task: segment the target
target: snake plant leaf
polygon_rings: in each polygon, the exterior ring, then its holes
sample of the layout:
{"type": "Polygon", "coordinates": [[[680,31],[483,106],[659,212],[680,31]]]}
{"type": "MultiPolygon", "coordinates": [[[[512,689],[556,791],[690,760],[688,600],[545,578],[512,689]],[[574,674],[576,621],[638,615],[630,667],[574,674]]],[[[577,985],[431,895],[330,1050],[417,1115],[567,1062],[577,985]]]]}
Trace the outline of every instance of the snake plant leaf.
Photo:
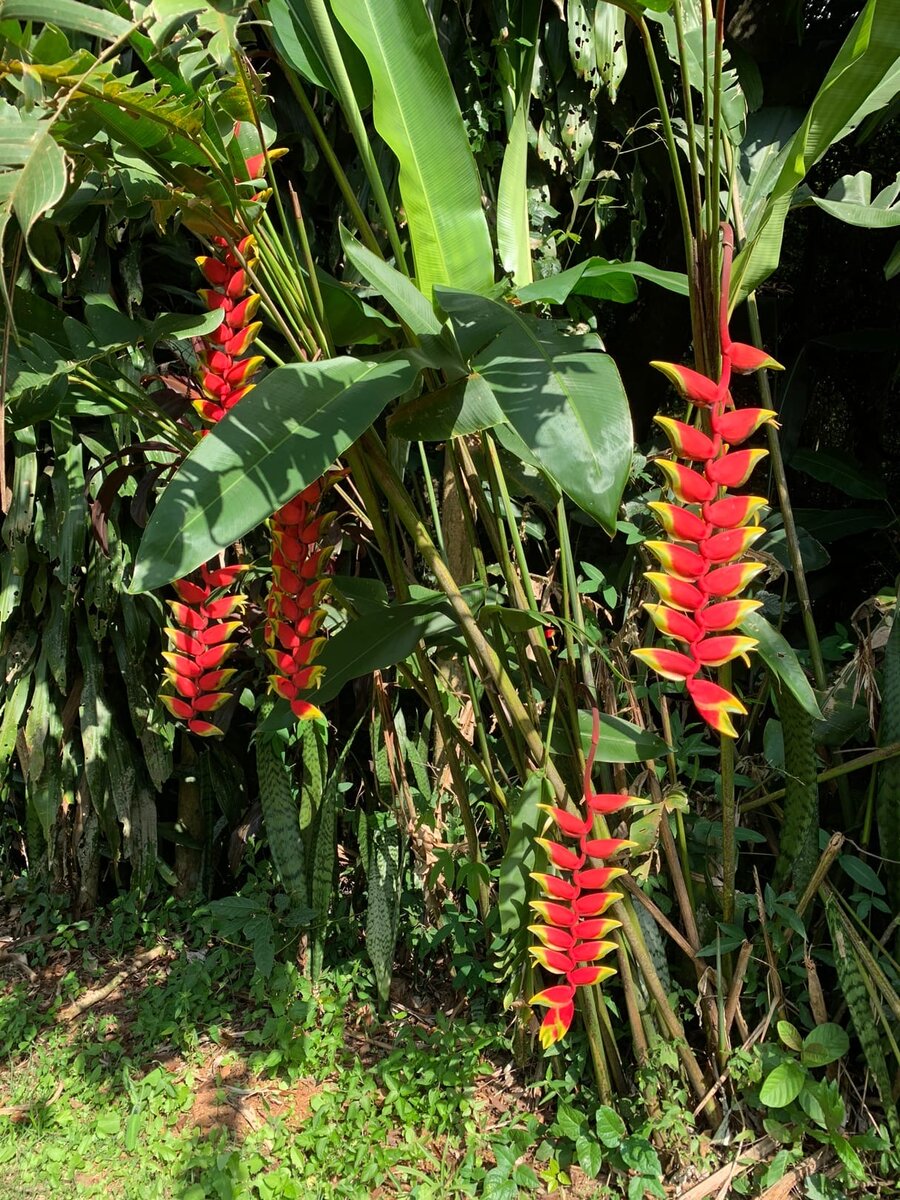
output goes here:
{"type": "Polygon", "coordinates": [[[521,99],[514,114],[503,159],[497,198],[497,237],[501,263],[516,285],[523,286],[531,283],[533,277],[531,253],[526,178],[528,145],[527,134],[527,104],[530,94],[521,99]]]}
{"type": "Polygon", "coordinates": [[[478,292],[489,289],[494,279],[493,252],[481,198],[481,184],[451,81],[429,14],[422,0],[333,0],[333,13],[364,56],[373,80],[373,116],[376,129],[396,156],[399,164],[399,187],[413,251],[418,287],[430,299],[435,284],[448,284],[478,292]]]}
{"type": "Polygon", "coordinates": [[[366,360],[349,357],[277,367],[192,450],[162,495],[143,534],[130,591],[135,592],[157,588],[188,573],[243,536],[317,478],[359,437],[390,401],[410,388],[418,369],[402,354],[366,360]]]}

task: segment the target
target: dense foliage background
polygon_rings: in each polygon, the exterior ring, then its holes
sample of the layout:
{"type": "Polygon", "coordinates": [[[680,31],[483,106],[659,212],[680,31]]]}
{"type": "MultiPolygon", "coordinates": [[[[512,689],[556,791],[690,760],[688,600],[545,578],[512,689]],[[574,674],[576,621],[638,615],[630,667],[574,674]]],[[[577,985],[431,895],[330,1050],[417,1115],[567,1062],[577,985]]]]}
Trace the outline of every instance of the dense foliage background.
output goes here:
{"type": "MultiPolygon", "coordinates": [[[[134,1154],[140,1113],[154,1111],[158,1137],[191,1108],[150,1073],[161,1044],[191,1059],[200,1026],[220,1032],[252,1014],[253,1079],[332,1078],[353,1102],[322,1101],[313,1132],[278,1134],[273,1164],[207,1129],[158,1195],[370,1195],[498,1195],[601,1186],[637,1197],[712,1171],[744,1134],[757,1157],[737,1188],[769,1188],[802,1161],[809,1197],[841,1195],[896,1173],[900,1018],[900,628],[894,620],[898,570],[897,271],[900,6],[893,0],[774,3],[383,0],[157,0],[153,3],[0,0],[0,260],[3,308],[0,644],[0,873],[9,987],[0,1039],[12,1066],[41,1045],[41,1077],[75,1069],[45,1030],[93,1008],[92,973],[153,943],[167,955],[156,1018],[131,969],[113,1065],[129,1082],[104,1098],[134,1154]],[[731,335],[764,347],[785,371],[735,379],[734,401],[778,412],[750,489],[770,502],[756,546],[759,653],[720,677],[747,705],[735,742],[715,736],[683,694],[630,655],[657,637],[644,612],[666,441],[653,416],[686,418],[685,405],[651,359],[716,371],[721,220],[737,231],[731,335]],[[541,1053],[531,996],[547,983],[527,954],[545,805],[581,804],[593,708],[603,712],[595,785],[628,799],[608,831],[625,838],[610,980],[588,990],[568,1039],[541,1053]],[[324,559],[322,719],[300,721],[267,688],[267,618],[284,506],[332,467],[324,559]],[[191,734],[159,701],[175,582],[214,562],[245,563],[228,692],[212,738],[191,734]],[[217,425],[192,409],[217,326],[194,258],[229,253],[260,300],[256,387],[217,425]],[[522,1104],[480,1142],[472,1081],[494,1071],[522,1104]],[[390,1146],[399,1128],[415,1151],[328,1166],[338,1139],[390,1146]]],[[[41,1150],[67,1144],[48,1109],[36,1118],[19,1085],[0,1121],[30,1123],[24,1165],[41,1162],[52,1190],[73,1183],[41,1150]]],[[[81,1060],[85,1104],[100,1080],[81,1060]]]]}

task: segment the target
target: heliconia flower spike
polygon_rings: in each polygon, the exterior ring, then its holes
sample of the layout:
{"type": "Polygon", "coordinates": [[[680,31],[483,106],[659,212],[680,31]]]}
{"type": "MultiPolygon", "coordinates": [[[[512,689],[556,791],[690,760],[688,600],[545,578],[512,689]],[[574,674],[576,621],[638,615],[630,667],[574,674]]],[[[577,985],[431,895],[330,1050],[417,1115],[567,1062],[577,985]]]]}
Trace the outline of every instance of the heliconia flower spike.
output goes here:
{"type": "Polygon", "coordinates": [[[528,927],[540,943],[529,948],[536,963],[553,975],[563,976],[563,981],[546,988],[531,998],[530,1004],[548,1007],[540,1028],[540,1040],[545,1050],[561,1039],[572,1025],[577,988],[592,986],[612,976],[615,968],[597,965],[597,961],[613,951],[617,943],[605,939],[621,922],[601,916],[622,894],[607,890],[609,884],[626,873],[623,867],[589,865],[589,860],[604,860],[636,844],[626,839],[591,837],[595,815],[615,811],[629,801],[627,796],[597,793],[593,791],[592,772],[600,735],[600,713],[594,708],[591,748],[585,766],[583,785],[584,816],[551,806],[543,806],[561,835],[577,841],[577,851],[548,837],[535,838],[559,874],[531,873],[548,899],[530,901],[530,906],[542,918],[542,922],[528,927]]]}
{"type": "Polygon", "coordinates": [[[683,682],[700,716],[723,736],[737,736],[731,715],[746,713],[743,704],[728,690],[702,676],[702,672],[742,658],[757,647],[756,639],[729,632],[761,605],[757,601],[736,598],[765,566],[742,558],[764,531],[753,519],[768,502],[760,496],[725,496],[725,490],[744,485],[766,452],[763,448],[732,451],[766,424],[776,424],[773,411],[763,408],[735,409],[729,389],[731,375],[781,367],[765,352],[730,339],[727,308],[733,241],[730,228],[724,227],[719,323],[722,363],[717,381],[690,368],[669,363],[653,362],[670,380],[682,396],[708,411],[708,433],[668,417],[654,418],[668,436],[674,455],[692,465],[663,458],[655,460],[677,504],[658,502],[649,503],[670,540],[644,543],[663,569],[645,573],[662,602],[644,604],[656,628],[682,645],[681,650],[644,646],[631,653],[665,678],[683,682]]]}
{"type": "Polygon", "coordinates": [[[188,729],[201,737],[221,735],[223,731],[204,716],[218,710],[230,697],[230,693],[221,690],[234,674],[234,669],[221,667],[237,646],[231,639],[242,623],[232,618],[240,611],[246,599],[244,595],[230,594],[224,608],[212,594],[222,587],[232,585],[245,568],[211,569],[204,565],[199,571],[200,583],[181,579],[175,586],[181,601],[169,601],[175,625],[165,628],[172,650],[162,653],[167,663],[166,680],[178,695],[163,693],[159,698],[173,716],[186,722],[188,729]]]}
{"type": "Polygon", "coordinates": [[[303,693],[317,687],[323,669],[312,665],[325,643],[317,632],[325,614],[321,601],[328,586],[331,547],[319,544],[334,518],[334,514],[318,510],[324,494],[344,473],[334,470],[307,487],[275,513],[271,520],[272,548],[272,582],[265,608],[265,638],[268,654],[276,673],[269,677],[271,689],[290,704],[290,709],[298,720],[307,720],[321,713],[303,693]]]}

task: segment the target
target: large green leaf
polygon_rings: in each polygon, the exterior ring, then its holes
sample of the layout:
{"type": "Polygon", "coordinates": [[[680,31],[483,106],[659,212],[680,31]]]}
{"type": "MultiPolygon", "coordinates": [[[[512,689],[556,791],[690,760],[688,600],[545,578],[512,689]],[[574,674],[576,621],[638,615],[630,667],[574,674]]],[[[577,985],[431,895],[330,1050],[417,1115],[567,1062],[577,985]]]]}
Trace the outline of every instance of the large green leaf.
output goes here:
{"type": "Polygon", "coordinates": [[[347,259],[366,280],[386,299],[400,319],[416,337],[440,335],[442,328],[429,300],[408,278],[366,247],[342,226],[340,230],[341,244],[347,259]]]}
{"type": "Polygon", "coordinates": [[[761,109],[748,117],[746,134],[739,149],[736,180],[746,228],[752,228],[765,204],[784,163],[789,143],[804,118],[803,109],[774,106],[761,109]]]}
{"type": "MultiPolygon", "coordinates": [[[[687,0],[683,5],[683,26],[685,58],[683,65],[692,88],[703,96],[706,92],[706,104],[709,111],[713,110],[712,82],[714,74],[716,43],[715,21],[710,17],[704,30],[704,17],[707,7],[701,0],[687,0]]],[[[747,111],[747,106],[736,70],[727,68],[731,57],[725,48],[722,59],[723,67],[720,100],[723,129],[735,144],[740,144],[747,111]]],[[[669,56],[673,62],[680,62],[681,55],[674,16],[664,10],[667,6],[652,5],[657,11],[646,14],[661,25],[669,56]]]]}
{"type": "Polygon", "coordinates": [[[105,12],[94,3],[90,4],[81,3],[76,0],[0,0],[0,20],[15,19],[48,23],[111,41],[124,37],[134,26],[128,21],[110,12],[105,12]]]}
{"type": "Polygon", "coordinates": [[[625,303],[633,301],[637,294],[634,277],[643,278],[677,294],[688,296],[688,283],[686,274],[660,269],[639,261],[621,262],[592,257],[574,267],[536,281],[518,289],[517,298],[524,303],[538,301],[545,303],[563,304],[570,294],[588,295],[600,299],[608,299],[625,303]]]}
{"type": "Polygon", "coordinates": [[[809,170],[835,142],[847,135],[870,113],[888,104],[900,89],[900,0],[868,0],[827,74],[805,118],[790,143],[766,204],[760,207],[756,221],[749,228],[746,244],[735,260],[731,286],[732,306],[756,288],[778,265],[785,222],[795,190],[809,170]]]}
{"type": "Polygon", "coordinates": [[[365,58],[373,79],[373,115],[376,128],[398,159],[400,191],[413,249],[417,281],[422,292],[430,298],[434,284],[447,284],[480,292],[490,287],[494,278],[493,253],[481,199],[481,187],[458,104],[431,20],[422,0],[333,0],[333,11],[365,58]]]}
{"type": "Polygon", "coordinates": [[[490,387],[476,371],[434,392],[426,392],[400,407],[390,416],[388,424],[393,434],[411,441],[442,441],[452,437],[465,436],[496,426],[506,420],[490,387]]]}
{"type": "MultiPolygon", "coordinates": [[[[608,763],[625,763],[638,762],[659,758],[667,752],[667,746],[659,736],[624,719],[603,713],[600,718],[601,722],[600,736],[595,757],[597,762],[608,763]]],[[[593,714],[582,710],[579,714],[579,728],[583,752],[587,755],[590,751],[593,729],[593,714]]]]}
{"type": "Polygon", "coordinates": [[[363,361],[350,357],[280,367],[273,371],[242,400],[189,455],[161,497],[143,535],[131,587],[133,592],[157,588],[190,572],[241,537],[321,475],[377,417],[388,402],[410,388],[418,369],[402,356],[363,361]]]}
{"type": "MultiPolygon", "coordinates": [[[[321,687],[309,697],[318,703],[333,699],[348,681],[395,665],[408,657],[420,641],[430,644],[458,633],[458,624],[447,599],[440,593],[434,592],[420,598],[403,603],[386,606],[349,621],[347,625],[329,638],[317,662],[325,669],[321,687]]],[[[463,594],[473,611],[478,612],[484,599],[484,590],[479,584],[464,587],[463,594]]]]}
{"type": "Polygon", "coordinates": [[[853,176],[844,176],[830,189],[825,198],[810,196],[813,203],[834,217],[844,222],[861,228],[876,229],[894,228],[900,225],[900,206],[896,203],[900,192],[900,175],[873,199],[871,195],[872,177],[868,171],[862,171],[853,176]]]}
{"type": "MultiPolygon", "coordinates": [[[[8,168],[22,163],[17,169],[5,171],[0,177],[0,243],[11,216],[16,217],[33,261],[44,270],[49,270],[38,259],[31,243],[31,234],[36,222],[60,200],[66,188],[66,167],[64,152],[51,135],[49,123],[36,120],[33,115],[19,113],[16,108],[4,103],[0,109],[0,159],[8,168]]],[[[0,249],[0,266],[2,266],[2,249],[0,249]]]]}
{"type": "MultiPolygon", "coordinates": [[[[339,97],[340,89],[333,76],[319,38],[315,23],[304,0],[266,0],[264,12],[271,25],[271,37],[281,59],[307,80],[339,97]]],[[[354,96],[360,108],[367,108],[371,103],[371,82],[366,65],[358,50],[339,26],[335,32],[342,59],[354,96]]]]}
{"type": "Polygon", "coordinates": [[[503,414],[538,463],[568,496],[607,530],[614,533],[618,509],[632,460],[632,430],[628,402],[615,364],[607,354],[583,351],[584,340],[561,332],[555,324],[525,317],[509,304],[439,288],[440,303],[452,315],[462,342],[494,330],[497,335],[477,354],[474,365],[490,387],[503,414]]]}
{"type": "Polygon", "coordinates": [[[820,449],[799,449],[791,457],[789,466],[821,482],[826,483],[852,497],[871,500],[885,499],[886,495],[883,481],[854,461],[846,454],[820,449]]]}
{"type": "Polygon", "coordinates": [[[764,618],[754,611],[739,626],[743,633],[758,640],[757,652],[769,669],[792,694],[805,711],[814,719],[820,721],[824,719],[814,692],[800,664],[796,654],[784,637],[764,618]]]}

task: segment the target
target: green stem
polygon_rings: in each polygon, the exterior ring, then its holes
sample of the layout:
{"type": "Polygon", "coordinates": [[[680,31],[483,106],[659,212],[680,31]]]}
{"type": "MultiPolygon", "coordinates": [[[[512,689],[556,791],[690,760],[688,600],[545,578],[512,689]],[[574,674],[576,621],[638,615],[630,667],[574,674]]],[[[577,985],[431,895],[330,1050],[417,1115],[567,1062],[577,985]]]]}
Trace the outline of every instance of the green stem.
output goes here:
{"type": "Polygon", "coordinates": [[[339,160],[301,84],[292,71],[286,75],[290,87],[302,110],[320,150],[332,173],[364,244],[379,258],[383,258],[382,250],[339,160]]]}
{"type": "Polygon", "coordinates": [[[310,354],[314,354],[316,349],[321,346],[321,340],[313,326],[310,300],[300,273],[295,273],[281,261],[281,257],[270,241],[275,231],[268,228],[263,236],[263,221],[256,233],[260,262],[280,303],[280,310],[283,316],[291,321],[295,332],[302,340],[310,354]]]}
{"type": "Polygon", "coordinates": [[[649,28],[643,19],[639,19],[637,23],[643,42],[648,65],[650,72],[657,104],[659,108],[682,227],[686,265],[689,273],[694,259],[692,231],[688,204],[672,125],[666,102],[664,89],[649,28]]]}
{"type": "Polygon", "coordinates": [[[428,464],[424,443],[417,442],[420,457],[428,502],[438,547],[442,555],[446,558],[442,526],[430,468],[428,464]]]}
{"type": "Polygon", "coordinates": [[[701,228],[702,216],[702,200],[700,188],[700,177],[698,157],[696,145],[696,130],[693,111],[692,95],[687,60],[687,50],[684,35],[682,0],[674,0],[674,14],[685,118],[689,149],[691,188],[696,228],[701,228]]]}
{"type": "MultiPolygon", "coordinates": [[[[790,561],[809,649],[815,682],[819,690],[826,690],[827,676],[816,627],[787,482],[785,468],[777,429],[769,422],[766,427],[769,453],[784,526],[790,561]]],[[[756,295],[753,291],[746,300],[752,341],[757,348],[762,349],[762,334],[756,295]]],[[[770,410],[775,411],[767,370],[760,370],[756,374],[762,404],[770,410]]],[[[739,189],[732,190],[732,204],[736,233],[740,241],[744,240],[745,230],[739,189]]],[[[733,155],[730,145],[725,144],[725,155],[729,170],[733,170],[733,155]]]]}
{"type": "Polygon", "coordinates": [[[334,31],[325,0],[306,0],[306,6],[317,32],[326,61],[336,86],[338,98],[359,153],[394,254],[398,269],[409,274],[393,213],[375,158],[334,31]]]}
{"type": "Polygon", "coordinates": [[[382,491],[432,573],[438,585],[447,597],[483,678],[496,688],[507,710],[511,722],[522,737],[535,767],[544,770],[557,801],[564,805],[570,794],[563,778],[547,755],[539,732],[532,723],[515,686],[478,625],[455,580],[444,562],[427,529],[412,505],[402,483],[388,460],[381,441],[371,429],[361,438],[363,447],[382,491]]]}
{"type": "Polygon", "coordinates": [[[579,989],[579,1004],[588,1038],[596,1082],[601,1103],[608,1104],[612,1103],[612,1091],[603,1043],[602,1034],[592,991],[587,989],[579,989]]]}
{"type": "MultiPolygon", "coordinates": [[[[421,643],[415,652],[421,678],[427,693],[428,704],[440,731],[447,763],[450,771],[466,837],[468,856],[473,863],[481,862],[480,843],[472,812],[468,802],[468,790],[464,773],[460,764],[456,743],[447,724],[432,666],[421,643]]],[[[347,453],[347,459],[352,465],[354,476],[385,558],[398,597],[402,603],[409,595],[408,585],[396,547],[383,521],[368,471],[356,447],[352,447],[347,453]]],[[[490,909],[490,895],[487,881],[479,876],[478,901],[483,924],[487,925],[490,909]]]]}

